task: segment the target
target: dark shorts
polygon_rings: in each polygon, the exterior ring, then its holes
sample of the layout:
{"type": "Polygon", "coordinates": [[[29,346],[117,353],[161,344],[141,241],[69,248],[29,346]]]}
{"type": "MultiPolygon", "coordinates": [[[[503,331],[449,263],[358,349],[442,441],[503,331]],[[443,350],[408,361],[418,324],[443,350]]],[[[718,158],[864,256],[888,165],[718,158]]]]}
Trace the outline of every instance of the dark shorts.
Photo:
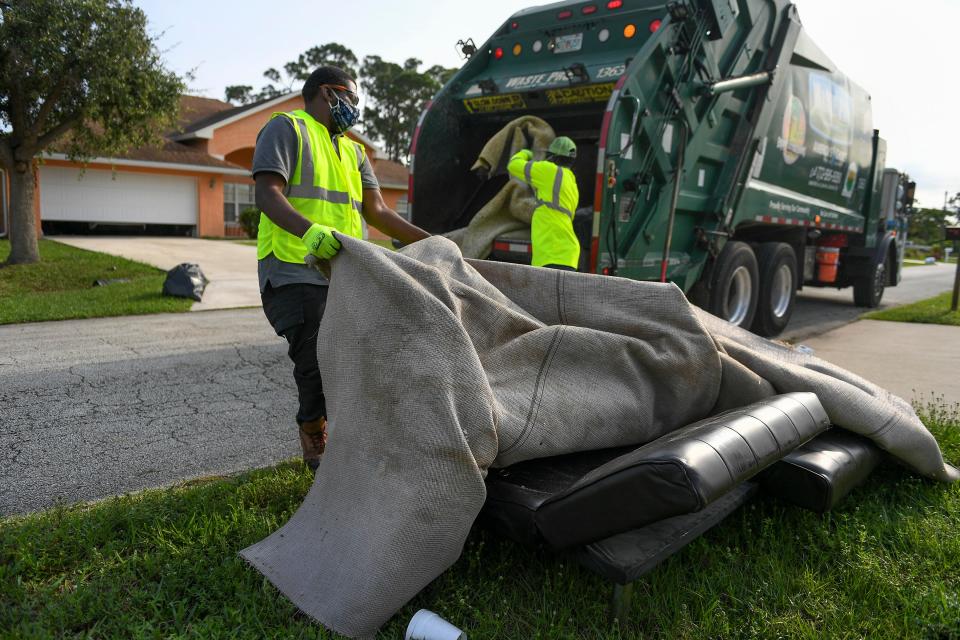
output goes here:
{"type": "Polygon", "coordinates": [[[327,298],[328,287],[308,284],[293,284],[276,287],[268,284],[261,294],[264,313],[277,335],[284,337],[289,344],[288,355],[295,366],[293,372],[298,391],[299,407],[296,417],[298,423],[313,421],[327,414],[317,356],[317,337],[327,298]]]}

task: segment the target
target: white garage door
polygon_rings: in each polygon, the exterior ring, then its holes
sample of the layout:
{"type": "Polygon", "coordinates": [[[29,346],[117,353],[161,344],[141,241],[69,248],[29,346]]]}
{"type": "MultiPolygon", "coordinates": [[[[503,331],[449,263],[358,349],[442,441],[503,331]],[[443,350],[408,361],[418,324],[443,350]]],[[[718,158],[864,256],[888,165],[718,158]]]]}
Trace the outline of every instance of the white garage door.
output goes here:
{"type": "Polygon", "coordinates": [[[83,171],[73,168],[43,166],[40,170],[40,195],[42,219],[52,221],[73,221],[118,224],[162,224],[197,225],[198,212],[197,178],[93,169],[83,171]]]}

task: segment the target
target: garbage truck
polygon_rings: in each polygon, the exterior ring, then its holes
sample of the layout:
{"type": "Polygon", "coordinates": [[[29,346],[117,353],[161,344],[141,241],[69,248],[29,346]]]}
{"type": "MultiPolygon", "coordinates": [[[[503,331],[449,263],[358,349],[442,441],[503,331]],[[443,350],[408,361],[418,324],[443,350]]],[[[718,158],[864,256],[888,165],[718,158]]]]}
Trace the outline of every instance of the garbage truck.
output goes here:
{"type": "MultiPolygon", "coordinates": [[[[910,187],[902,174],[885,168],[886,143],[873,127],[870,94],[847,78],[804,31],[795,5],[783,0],[580,0],[554,3],[515,12],[482,46],[460,41],[468,61],[429,102],[420,117],[411,143],[408,200],[412,221],[431,232],[442,233],[467,226],[474,214],[507,183],[506,160],[491,172],[472,173],[471,165],[489,138],[519,116],[535,115],[578,144],[575,172],[581,199],[573,221],[581,246],[580,271],[677,284],[694,303],[735,324],[768,337],[785,329],[794,307],[796,291],[804,287],[852,287],[855,305],[877,307],[885,289],[900,282],[902,246],[900,214],[888,219],[884,209],[902,211],[910,187]]],[[[489,258],[530,263],[529,229],[495,238],[489,258]]]]}

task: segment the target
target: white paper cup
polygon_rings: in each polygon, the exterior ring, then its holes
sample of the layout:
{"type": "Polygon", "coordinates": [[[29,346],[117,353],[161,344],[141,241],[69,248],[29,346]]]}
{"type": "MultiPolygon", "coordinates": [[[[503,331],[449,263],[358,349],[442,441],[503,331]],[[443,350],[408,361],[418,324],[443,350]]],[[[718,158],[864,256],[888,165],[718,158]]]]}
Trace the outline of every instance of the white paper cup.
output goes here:
{"type": "Polygon", "coordinates": [[[411,618],[406,631],[405,640],[467,640],[466,634],[458,628],[448,622],[432,611],[421,609],[411,618]]]}

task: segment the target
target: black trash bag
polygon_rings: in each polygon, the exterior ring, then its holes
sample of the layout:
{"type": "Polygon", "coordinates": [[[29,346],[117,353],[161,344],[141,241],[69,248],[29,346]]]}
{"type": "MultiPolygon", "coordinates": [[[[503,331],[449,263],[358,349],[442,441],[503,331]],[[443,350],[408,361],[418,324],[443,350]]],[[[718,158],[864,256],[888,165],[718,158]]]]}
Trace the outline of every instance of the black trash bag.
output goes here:
{"type": "Polygon", "coordinates": [[[202,272],[198,264],[192,263],[182,263],[167,272],[167,276],[163,285],[162,295],[190,298],[200,303],[205,288],[209,281],[202,272]]]}

